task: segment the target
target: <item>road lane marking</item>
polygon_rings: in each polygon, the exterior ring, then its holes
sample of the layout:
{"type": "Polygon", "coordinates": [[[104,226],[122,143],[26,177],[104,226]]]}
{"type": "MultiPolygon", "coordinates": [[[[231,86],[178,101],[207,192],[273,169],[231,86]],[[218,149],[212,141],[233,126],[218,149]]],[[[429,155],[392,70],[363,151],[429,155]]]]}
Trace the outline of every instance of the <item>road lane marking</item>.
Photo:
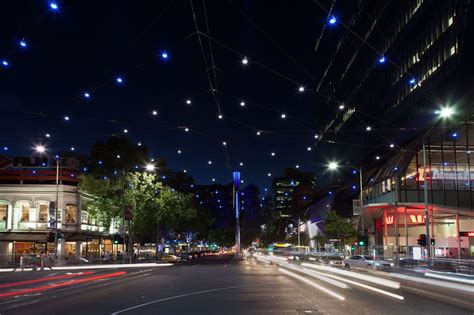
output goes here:
{"type": "Polygon", "coordinates": [[[303,263],[302,266],[320,270],[327,271],[350,277],[355,278],[376,284],[392,288],[399,289],[400,287],[400,283],[394,281],[372,276],[339,269],[332,267],[318,265],[306,263],[303,263]]]}
{"type": "MultiPolygon", "coordinates": [[[[383,294],[400,300],[404,300],[404,297],[400,295],[395,294],[388,291],[383,290],[364,284],[354,281],[337,276],[333,275],[325,274],[325,276],[329,277],[348,283],[353,285],[362,287],[369,290],[383,294]]],[[[320,272],[315,272],[318,273],[320,272]]]]}
{"type": "Polygon", "coordinates": [[[253,284],[251,285],[244,285],[227,287],[214,289],[205,290],[188,293],[169,297],[156,300],[141,304],[121,310],[111,313],[111,315],[114,315],[126,312],[140,308],[146,306],[158,303],[167,301],[181,298],[196,295],[210,293],[214,292],[234,289],[239,288],[258,286],[265,285],[263,284],[253,284]]]}
{"type": "Polygon", "coordinates": [[[345,297],[337,293],[317,284],[297,274],[280,267],[279,271],[287,275],[297,279],[321,291],[340,300],[345,300],[345,297]]]}

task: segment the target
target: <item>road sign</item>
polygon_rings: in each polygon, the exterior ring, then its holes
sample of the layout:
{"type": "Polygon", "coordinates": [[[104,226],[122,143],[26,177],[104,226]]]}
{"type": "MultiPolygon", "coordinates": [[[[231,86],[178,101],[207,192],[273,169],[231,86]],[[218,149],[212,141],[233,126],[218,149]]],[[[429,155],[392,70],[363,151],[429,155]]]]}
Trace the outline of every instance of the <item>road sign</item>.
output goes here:
{"type": "Polygon", "coordinates": [[[354,199],[353,202],[353,215],[361,215],[361,204],[360,199],[354,199]]]}

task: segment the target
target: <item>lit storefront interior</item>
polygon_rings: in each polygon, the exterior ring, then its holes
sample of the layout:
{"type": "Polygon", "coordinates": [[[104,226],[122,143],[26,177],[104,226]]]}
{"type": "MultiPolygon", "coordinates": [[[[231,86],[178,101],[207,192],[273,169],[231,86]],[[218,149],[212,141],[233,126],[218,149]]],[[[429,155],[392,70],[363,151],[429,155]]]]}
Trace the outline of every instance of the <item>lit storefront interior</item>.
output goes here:
{"type": "Polygon", "coordinates": [[[426,172],[423,163],[422,138],[417,139],[390,159],[370,178],[365,179],[364,195],[364,216],[365,228],[375,249],[386,256],[392,256],[398,252],[401,256],[412,254],[412,248],[417,245],[418,235],[426,233],[425,218],[424,185],[427,184],[430,238],[435,240],[432,249],[435,256],[448,257],[465,257],[474,256],[474,167],[472,167],[474,150],[474,133],[472,124],[467,121],[462,128],[451,129],[443,128],[436,128],[425,138],[426,172]]]}

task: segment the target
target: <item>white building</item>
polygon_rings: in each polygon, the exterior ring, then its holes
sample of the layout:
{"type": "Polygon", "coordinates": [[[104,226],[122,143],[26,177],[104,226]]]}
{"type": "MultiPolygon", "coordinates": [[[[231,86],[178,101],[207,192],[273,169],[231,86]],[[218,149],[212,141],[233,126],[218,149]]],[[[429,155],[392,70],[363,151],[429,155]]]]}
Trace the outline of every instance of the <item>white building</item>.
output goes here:
{"type": "MultiPolygon", "coordinates": [[[[48,169],[0,169],[0,261],[11,261],[18,260],[21,255],[30,254],[54,253],[54,244],[47,242],[48,233],[54,230],[54,225],[51,221],[55,214],[56,189],[55,180],[56,172],[48,169]]],[[[112,254],[123,250],[120,245],[113,245],[113,234],[117,231],[111,227],[108,231],[98,223],[88,212],[88,204],[93,198],[78,189],[77,173],[69,170],[60,170],[58,191],[58,230],[63,234],[58,246],[58,257],[83,256],[99,258],[103,254],[108,252],[112,254]]]]}

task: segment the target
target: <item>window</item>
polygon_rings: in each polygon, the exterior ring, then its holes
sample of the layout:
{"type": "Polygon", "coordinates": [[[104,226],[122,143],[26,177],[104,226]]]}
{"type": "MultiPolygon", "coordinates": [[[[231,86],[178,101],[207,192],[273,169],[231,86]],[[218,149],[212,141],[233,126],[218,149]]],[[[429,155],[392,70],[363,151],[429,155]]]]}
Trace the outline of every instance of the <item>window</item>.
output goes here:
{"type": "Polygon", "coordinates": [[[452,46],[450,49],[450,56],[455,54],[456,52],[455,46],[452,46]]]}
{"type": "Polygon", "coordinates": [[[38,218],[38,222],[45,223],[48,221],[48,215],[49,209],[48,205],[39,205],[39,211],[38,218]]]}
{"type": "Polygon", "coordinates": [[[67,205],[66,208],[66,214],[65,212],[66,218],[66,224],[76,224],[77,216],[77,206],[75,205],[67,205]]]}
{"type": "Polygon", "coordinates": [[[29,205],[25,204],[21,205],[21,216],[20,221],[23,222],[28,222],[29,220],[30,209],[29,205]]]}
{"type": "Polygon", "coordinates": [[[8,206],[6,205],[0,205],[0,229],[1,227],[5,228],[5,225],[7,220],[7,214],[8,206]],[[4,221],[5,223],[3,223],[4,221]]]}

